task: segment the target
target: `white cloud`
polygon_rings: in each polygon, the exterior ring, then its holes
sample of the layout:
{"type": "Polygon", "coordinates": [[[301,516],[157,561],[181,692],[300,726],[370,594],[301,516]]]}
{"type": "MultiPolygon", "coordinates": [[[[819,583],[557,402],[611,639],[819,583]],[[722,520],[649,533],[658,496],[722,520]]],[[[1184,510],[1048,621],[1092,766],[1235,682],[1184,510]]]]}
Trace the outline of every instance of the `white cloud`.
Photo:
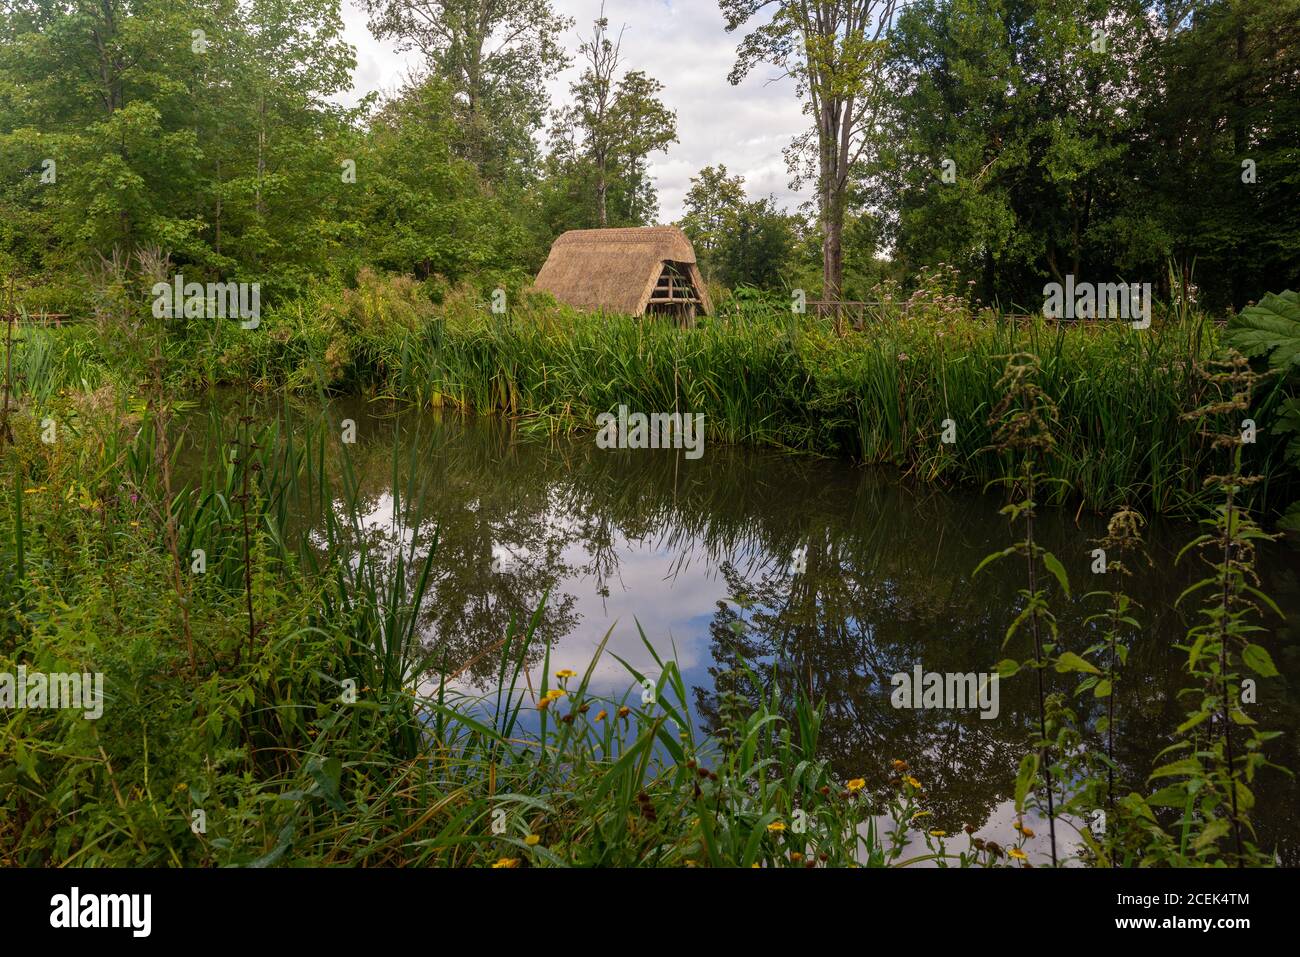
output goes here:
{"type": "MultiPolygon", "coordinates": [[[[716,0],[606,0],[605,11],[613,30],[626,23],[622,49],[626,68],[643,70],[664,84],[663,101],[678,113],[678,143],[651,158],[650,171],[659,190],[662,222],[679,219],[690,178],[704,166],[724,164],[731,174],[743,175],[751,199],[774,193],[781,205],[791,207],[808,197],[790,191],[782,150],[807,124],[790,80],[770,82],[776,70],[760,66],[738,87],[727,83],[740,35],[726,33],[716,0]]],[[[343,100],[352,104],[369,91],[395,89],[419,59],[416,53],[398,53],[393,42],[376,40],[368,31],[364,9],[354,0],[344,0],[343,9],[347,40],[357,48],[358,63],[352,93],[343,100]]],[[[557,11],[577,20],[567,46],[575,53],[580,36],[587,36],[600,10],[601,0],[552,0],[557,11]]],[[[579,69],[576,65],[549,85],[553,102],[562,102],[579,69]]]]}

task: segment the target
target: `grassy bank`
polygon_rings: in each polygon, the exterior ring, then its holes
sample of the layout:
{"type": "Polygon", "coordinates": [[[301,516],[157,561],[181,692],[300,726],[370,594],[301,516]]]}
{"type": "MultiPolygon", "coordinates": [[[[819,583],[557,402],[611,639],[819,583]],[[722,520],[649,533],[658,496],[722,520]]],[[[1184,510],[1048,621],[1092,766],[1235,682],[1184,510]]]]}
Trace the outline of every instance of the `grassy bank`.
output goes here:
{"type": "MultiPolygon", "coordinates": [[[[1023,351],[1040,357],[1042,386],[1059,409],[1059,438],[1052,466],[1051,501],[1107,510],[1128,503],[1159,512],[1189,511],[1205,500],[1202,479],[1210,451],[1184,413],[1200,404],[1205,388],[1197,369],[1220,349],[1220,331],[1209,318],[1190,310],[1158,310],[1151,329],[1135,330],[1126,322],[1064,324],[973,312],[940,282],[885,311],[888,318],[841,337],[827,324],[774,305],[735,306],[689,330],[617,316],[587,315],[515,294],[505,315],[493,315],[477,294],[454,293],[435,304],[410,280],[365,275],[358,289],[297,300],[267,312],[259,329],[245,332],[235,322],[175,321],[163,350],[168,375],[182,392],[234,383],[257,390],[378,392],[423,404],[521,416],[535,428],[554,431],[593,429],[597,415],[626,404],[631,410],[704,413],[708,442],[761,444],[896,466],[924,481],[983,484],[1006,475],[1009,457],[994,450],[989,422],[1005,357],[1023,351]],[[946,419],[954,442],[943,442],[946,419]]],[[[131,325],[132,307],[125,287],[105,303],[98,323],[57,331],[29,330],[18,353],[22,377],[41,403],[56,404],[58,391],[102,384],[121,363],[106,329],[131,325]]],[[[1264,388],[1253,413],[1260,424],[1261,441],[1247,450],[1249,465],[1266,479],[1251,492],[1284,503],[1282,445],[1269,436],[1281,395],[1264,388]]]]}

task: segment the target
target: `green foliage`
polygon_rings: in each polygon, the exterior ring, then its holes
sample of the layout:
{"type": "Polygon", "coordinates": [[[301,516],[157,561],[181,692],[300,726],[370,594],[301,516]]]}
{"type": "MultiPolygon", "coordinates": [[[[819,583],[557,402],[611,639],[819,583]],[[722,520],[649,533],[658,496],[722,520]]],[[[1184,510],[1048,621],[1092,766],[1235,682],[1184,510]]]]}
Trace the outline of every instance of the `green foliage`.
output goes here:
{"type": "Polygon", "coordinates": [[[684,215],[679,225],[691,241],[702,270],[707,277],[712,278],[713,272],[712,254],[725,235],[728,217],[732,210],[741,205],[745,200],[744,178],[740,176],[729,176],[725,164],[716,166],[706,166],[691,178],[691,185],[683,201],[684,215]]]}
{"type": "MultiPolygon", "coordinates": [[[[747,287],[759,290],[778,290],[785,284],[793,287],[794,266],[801,251],[798,244],[804,224],[801,218],[781,211],[772,197],[749,202],[745,200],[744,177],[728,176],[725,166],[702,168],[692,181],[684,201],[685,214],[678,224],[692,242],[702,271],[707,280],[715,280],[734,290],[747,287]]],[[[855,249],[855,262],[863,250],[855,249]]]]}
{"type": "MultiPolygon", "coordinates": [[[[6,39],[0,56],[0,269],[19,278],[26,306],[84,316],[92,306],[94,263],[159,248],[186,279],[257,282],[265,305],[307,293],[319,282],[351,281],[366,266],[458,281],[516,271],[538,242],[517,198],[523,186],[488,186],[481,166],[502,177],[516,158],[467,157],[456,87],[438,74],[413,82],[375,109],[369,96],[355,109],[341,109],[331,99],[349,86],[355,60],[343,37],[337,0],[224,0],[217,4],[112,2],[67,10],[45,2],[12,7],[0,16],[6,39]]],[[[493,133],[529,141],[538,109],[520,107],[522,127],[493,133]]]]}
{"type": "Polygon", "coordinates": [[[768,63],[793,80],[811,126],[784,150],[794,187],[814,183],[818,224],[822,235],[822,295],[831,301],[843,298],[843,233],[858,167],[875,159],[883,143],[881,120],[889,96],[887,59],[890,42],[887,37],[897,9],[893,0],[846,0],[815,6],[797,2],[755,3],[750,0],[718,0],[728,33],[749,27],[739,46],[729,81],[737,85],[761,64],[768,63]]]}
{"type": "Polygon", "coordinates": [[[445,107],[456,154],[464,157],[485,180],[500,184],[512,193],[536,176],[537,156],[532,133],[541,127],[549,103],[545,85],[571,62],[562,45],[562,36],[573,24],[573,19],[557,15],[549,0],[513,0],[507,4],[494,0],[364,0],[374,35],[396,41],[399,49],[416,49],[424,55],[428,76],[415,85],[445,84],[452,93],[445,107]]]}
{"type": "MultiPolygon", "coordinates": [[[[1300,295],[1290,289],[1279,294],[1269,293],[1258,303],[1247,307],[1229,320],[1225,340],[1232,347],[1247,357],[1266,357],[1268,366],[1277,376],[1277,387],[1251,412],[1260,419],[1260,427],[1275,434],[1290,436],[1284,447],[1286,460],[1292,469],[1300,468],[1300,295]]],[[[1279,528],[1300,532],[1300,502],[1293,502],[1278,523],[1279,528]]]]}
{"type": "Polygon", "coordinates": [[[711,255],[719,280],[730,286],[747,285],[763,288],[779,288],[783,279],[787,274],[795,243],[796,227],[794,218],[779,211],[773,199],[769,198],[742,204],[736,209],[729,211],[724,221],[724,228],[711,255]]]}
{"type": "MultiPolygon", "coordinates": [[[[390,531],[377,537],[338,422],[318,410],[268,423],[210,421],[206,434],[184,438],[174,424],[185,403],[173,394],[195,376],[194,329],[145,317],[137,294],[162,263],[144,256],[103,291],[103,341],[118,344],[109,374],[93,392],[60,393],[69,373],[106,368],[78,353],[86,341],[79,331],[31,329],[18,346],[21,363],[48,372],[19,390],[0,540],[9,572],[0,578],[0,669],[101,671],[109,677],[104,718],[90,723],[56,710],[6,710],[0,726],[0,854],[7,864],[83,865],[823,866],[995,866],[1027,859],[1028,826],[1009,844],[925,828],[925,787],[897,760],[888,787],[867,792],[863,778],[839,781],[816,751],[825,705],[734,665],[735,685],[768,688],[755,705],[725,698],[715,739],[695,730],[677,664],[656,656],[657,679],[628,666],[629,695],[602,699],[587,692],[600,652],[582,677],[544,667],[540,687],[523,681],[544,609],[506,629],[491,694],[468,695],[458,679],[470,663],[418,623],[437,540],[419,533],[430,499],[416,441],[394,443],[390,531]],[[168,476],[175,448],[206,449],[200,467],[183,482],[168,476]],[[63,442],[41,443],[37,424],[51,411],[67,429],[63,442]],[[202,576],[177,556],[207,555],[202,576]],[[206,830],[190,830],[195,810],[206,812],[206,830]]],[[[268,314],[264,337],[239,333],[250,352],[223,371],[316,389],[333,380],[388,388],[432,402],[518,412],[542,399],[556,402],[536,423],[570,425],[576,408],[663,398],[675,383],[690,405],[710,401],[699,375],[727,354],[744,369],[782,369],[722,418],[724,428],[775,405],[798,362],[845,363],[837,383],[879,346],[751,307],[701,330],[575,314],[521,297],[514,312],[495,316],[477,291],[447,290],[438,310],[411,279],[362,272],[356,292],[317,301],[329,322],[268,314]],[[597,392],[576,355],[604,364],[608,392],[597,392]],[[322,361],[342,349],[335,374],[322,361]],[[326,325],[332,342],[310,338],[326,325]],[[524,360],[546,357],[544,373],[524,360]]],[[[1034,568],[1010,640],[1037,635],[1035,655],[999,665],[999,673],[1080,674],[1081,701],[1096,700],[1119,673],[1091,648],[1064,648],[1048,604],[1049,592],[1071,592],[1064,568],[1033,539],[1034,498],[1067,442],[1072,396],[1053,401],[1046,363],[1019,361],[974,404],[990,424],[986,468],[1006,471],[1013,494],[1007,515],[1029,529],[1025,541],[1003,552],[1034,568]]],[[[1247,754],[1220,762],[1213,740],[1156,768],[1156,793],[1116,799],[1104,835],[1083,837],[1092,861],[1198,863],[1223,861],[1222,840],[1248,811],[1252,769],[1263,769],[1268,732],[1234,734],[1247,754]],[[1163,829],[1164,804],[1200,776],[1206,780],[1182,848],[1163,829]]],[[[1080,719],[1058,693],[1044,697],[1038,744],[1016,780],[1018,810],[1032,808],[1040,780],[1094,782],[1060,797],[1054,822],[1101,807],[1103,762],[1081,751],[1080,719]]],[[[1015,339],[978,339],[990,329],[919,298],[887,348],[950,340],[963,361],[1015,339]]],[[[1072,331],[1059,341],[1029,329],[1058,363],[1117,346],[1129,330],[1072,331]]],[[[1241,623],[1226,626],[1241,665],[1267,676],[1273,663],[1250,642],[1244,604],[1241,623]]],[[[1246,552],[1232,553],[1230,594],[1251,598],[1246,552]]],[[[1218,527],[1247,546],[1256,532],[1231,505],[1218,527]]],[[[1226,680],[1208,629],[1195,666],[1226,680]]],[[[1112,598],[1106,621],[1133,628],[1123,598],[1112,598]]],[[[794,405],[764,429],[792,429],[794,405]]],[[[1107,388],[1135,376],[1121,366],[1107,388]]],[[[1105,640],[1122,665],[1121,640],[1105,640]]],[[[1211,718],[1186,726],[1203,735],[1211,718]]],[[[1254,862],[1250,846],[1231,860],[1254,862]]]]}
{"type": "Polygon", "coordinates": [[[372,265],[384,270],[408,273],[421,280],[437,276],[454,283],[483,274],[509,270],[521,257],[528,234],[504,197],[491,196],[483,189],[472,164],[455,153],[456,126],[452,117],[453,96],[449,87],[431,79],[409,87],[382,105],[370,123],[369,135],[358,144],[356,193],[348,220],[340,228],[339,238],[354,241],[357,251],[349,256],[352,270],[372,265]]]}
{"type": "Polygon", "coordinates": [[[551,131],[550,182],[544,199],[546,221],[555,233],[570,228],[643,225],[657,217],[657,195],[646,166],[650,153],[666,150],[677,138],[676,115],[661,102],[662,84],[639,69],[622,72],[621,35],[610,40],[608,20],[603,15],[595,21],[592,37],[582,42],[579,52],[585,68],[569,88],[573,103],[556,111],[551,131]]]}
{"type": "Polygon", "coordinates": [[[1235,348],[1248,357],[1267,356],[1269,368],[1280,373],[1290,373],[1300,366],[1300,294],[1290,290],[1277,294],[1269,293],[1258,303],[1246,307],[1229,320],[1226,340],[1235,348]]]}
{"type": "MultiPolygon", "coordinates": [[[[1204,425],[1215,449],[1229,449],[1229,471],[1206,480],[1222,496],[1211,517],[1201,521],[1209,530],[1191,541],[1178,556],[1200,551],[1212,574],[1189,587],[1181,598],[1200,593],[1204,595],[1197,622],[1187,631],[1186,670],[1195,683],[1180,694],[1188,706],[1187,716],[1177,730],[1181,737],[1160,756],[1183,755],[1155,769],[1150,777],[1163,786],[1147,803],[1183,807],[1182,834],[1177,844],[1156,826],[1149,827],[1149,843],[1142,849],[1143,863],[1204,863],[1222,860],[1237,866],[1266,866],[1274,862],[1267,850],[1256,846],[1250,821],[1256,775],[1263,767],[1291,773],[1267,760],[1264,745],[1278,734],[1262,731],[1242,706],[1242,665],[1266,678],[1278,674],[1266,650],[1251,643],[1251,635],[1261,630],[1256,622],[1266,609],[1281,614],[1260,588],[1255,569],[1257,543],[1270,539],[1239,503],[1238,494],[1255,480],[1243,473],[1242,440],[1237,418],[1248,410],[1258,378],[1241,354],[1232,353],[1204,374],[1210,389],[1209,404],[1187,414],[1204,425]],[[1219,847],[1231,838],[1230,850],[1219,847]]],[[[1140,810],[1141,798],[1131,794],[1127,807],[1140,810]]]]}
{"type": "MultiPolygon", "coordinates": [[[[1264,678],[1279,674],[1266,650],[1250,642],[1263,608],[1278,612],[1272,601],[1259,590],[1255,567],[1256,544],[1271,537],[1258,528],[1236,497],[1253,481],[1242,473],[1242,436],[1233,417],[1247,411],[1257,377],[1238,354],[1204,376],[1211,390],[1210,403],[1186,416],[1208,428],[1225,425],[1224,433],[1205,432],[1214,449],[1231,448],[1231,472],[1207,480],[1224,498],[1204,524],[1210,528],[1182,550],[1204,552],[1213,573],[1183,592],[1205,594],[1199,622],[1188,629],[1185,668],[1195,684],[1179,694],[1190,706],[1172,744],[1161,751],[1149,780],[1151,793],[1115,794],[1115,688],[1128,657],[1129,640],[1142,632],[1131,599],[1118,587],[1086,596],[1104,598],[1108,607],[1088,618],[1103,634],[1080,652],[1066,648],[1036,577],[1038,561],[1051,570],[1050,555],[1033,542],[1033,494],[1038,456],[1051,450],[1051,409],[1033,384],[1035,365],[1028,357],[1012,357],[1004,381],[1007,392],[998,417],[1001,442],[1024,456],[1020,473],[1006,481],[1028,496],[1011,502],[1005,511],[1025,523],[1025,540],[987,557],[977,569],[1008,556],[1024,556],[1028,575],[1023,607],[1007,631],[1007,642],[1026,629],[1034,640],[1031,660],[1005,659],[995,669],[1004,678],[1032,669],[1038,680],[1039,726],[1016,780],[1015,804],[1018,815],[1033,805],[1041,773],[1051,831],[1051,861],[1057,865],[1056,825],[1058,818],[1073,825],[1081,840],[1081,859],[1105,866],[1268,866],[1274,862],[1268,851],[1255,845],[1250,818],[1256,774],[1266,768],[1290,774],[1267,758],[1264,746],[1278,734],[1261,730],[1241,705],[1243,665],[1264,678]],[[1045,687],[1044,669],[1050,662],[1057,673],[1081,675],[1074,691],[1076,707],[1045,687]],[[1106,699],[1106,711],[1094,728],[1106,737],[1104,752],[1091,749],[1086,739],[1087,712],[1094,698],[1106,699]],[[1181,812],[1175,820],[1160,820],[1166,807],[1181,812]],[[1052,782],[1061,783],[1062,795],[1057,801],[1052,782]]],[[[1129,574],[1121,555],[1141,548],[1139,515],[1126,507],[1112,517],[1101,549],[1119,553],[1106,564],[1108,573],[1129,574]]],[[[1068,596],[1068,584],[1061,574],[1057,581],[1068,596]]]]}
{"type": "Polygon", "coordinates": [[[1043,670],[1053,663],[1058,672],[1097,670],[1088,662],[1071,651],[1057,651],[1059,633],[1056,618],[1051,612],[1048,589],[1042,586],[1040,565],[1052,575],[1068,599],[1070,590],[1067,576],[1059,560],[1035,540],[1036,490],[1047,480],[1045,469],[1054,449],[1058,409],[1039,385],[1039,358],[1023,353],[1009,357],[997,387],[1003,395],[989,417],[995,449],[1012,457],[1013,471],[999,482],[1008,488],[1011,501],[1002,509],[1012,524],[1023,523],[1025,537],[1009,548],[988,556],[975,571],[993,562],[1014,556],[1024,559],[1027,573],[1026,587],[1019,592],[1024,604],[1003,637],[1004,648],[1020,634],[1028,632],[1034,657],[1003,670],[1014,672],[1032,668],[1038,684],[1038,727],[1033,742],[1037,752],[1031,764],[1022,763],[1016,786],[1016,813],[1025,811],[1029,792],[1036,792],[1038,771],[1042,772],[1050,834],[1050,850],[1053,867],[1057,864],[1056,819],[1052,746],[1062,744],[1058,731],[1059,709],[1054,698],[1048,701],[1043,670]]]}
{"type": "MultiPolygon", "coordinates": [[[[352,291],[323,287],[264,311],[260,328],[251,334],[230,321],[175,320],[167,340],[167,375],[173,384],[204,388],[233,383],[246,388],[380,392],[417,403],[519,415],[527,428],[568,431],[594,428],[595,416],[618,406],[703,412],[708,441],[771,445],[899,466],[922,481],[983,484],[1008,474],[1013,463],[994,449],[987,415],[1000,399],[993,370],[1010,354],[1029,350],[1040,356],[1042,389],[1058,406],[1060,426],[1043,504],[1080,500],[1097,509],[1144,503],[1154,512],[1188,512],[1207,496],[1199,481],[1209,454],[1182,413],[1202,388],[1189,357],[1208,357],[1216,347],[1216,330],[1197,313],[1184,323],[1160,321],[1142,332],[1123,324],[1070,327],[970,314],[941,287],[887,304],[863,332],[836,337],[828,321],[792,314],[789,298],[758,293],[720,301],[720,312],[691,330],[627,317],[579,313],[514,288],[506,315],[492,314],[490,291],[466,285],[453,287],[362,270],[352,291]],[[957,443],[940,441],[945,418],[958,425],[957,443]]],[[[123,360],[116,352],[129,339],[84,329],[30,330],[19,344],[16,359],[43,400],[63,388],[98,387],[123,360]]],[[[1284,477],[1276,430],[1264,430],[1249,455],[1265,474],[1284,477]]],[[[1284,484],[1250,490],[1283,494],[1284,484]]]]}
{"type": "Polygon", "coordinates": [[[1300,269],[1300,233],[1285,209],[1300,182],[1293,144],[1298,126],[1296,0],[1220,0],[1179,8],[1128,2],[1024,0],[993,4],[960,0],[922,0],[901,11],[891,35],[888,71],[896,80],[887,94],[881,156],[858,171],[870,203],[885,211],[899,258],[909,273],[936,262],[955,263],[974,280],[982,300],[1037,310],[1044,279],[1059,281],[1068,273],[1092,281],[1147,279],[1158,286],[1167,259],[1199,265],[1202,305],[1243,305],[1270,282],[1294,283],[1300,269]],[[942,179],[944,160],[952,160],[952,180],[942,179]]]}

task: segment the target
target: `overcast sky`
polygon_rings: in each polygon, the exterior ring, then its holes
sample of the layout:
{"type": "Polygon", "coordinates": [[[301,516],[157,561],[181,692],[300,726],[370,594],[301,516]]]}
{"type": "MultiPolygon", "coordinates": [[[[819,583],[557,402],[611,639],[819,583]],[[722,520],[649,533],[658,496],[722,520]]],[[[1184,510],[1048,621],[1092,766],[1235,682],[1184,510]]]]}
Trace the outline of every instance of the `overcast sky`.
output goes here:
{"type": "MultiPolygon", "coordinates": [[[[806,126],[791,81],[768,82],[776,70],[762,66],[737,88],[726,82],[740,36],[726,33],[716,0],[606,0],[605,10],[613,32],[625,22],[622,50],[625,68],[643,70],[663,84],[665,105],[677,112],[679,143],[651,156],[650,171],[659,191],[661,222],[678,220],[690,178],[704,166],[724,164],[731,175],[743,175],[750,199],[774,194],[781,206],[795,206],[802,198],[791,193],[781,150],[806,126]]],[[[393,42],[376,40],[369,32],[364,8],[354,0],[342,0],[347,40],[356,48],[358,61],[351,103],[368,91],[396,89],[409,68],[418,63],[418,53],[397,53],[393,42]]],[[[598,14],[601,0],[551,0],[556,10],[577,20],[567,44],[572,54],[598,14]]],[[[562,101],[578,71],[576,66],[550,85],[553,104],[562,101]]]]}

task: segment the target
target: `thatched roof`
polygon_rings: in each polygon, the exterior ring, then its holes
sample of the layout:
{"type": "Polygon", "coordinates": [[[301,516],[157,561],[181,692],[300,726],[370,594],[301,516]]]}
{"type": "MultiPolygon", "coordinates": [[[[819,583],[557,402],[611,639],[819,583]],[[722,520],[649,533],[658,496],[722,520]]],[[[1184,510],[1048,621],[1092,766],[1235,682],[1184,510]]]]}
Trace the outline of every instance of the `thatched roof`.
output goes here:
{"type": "Polygon", "coordinates": [[[644,314],[665,262],[678,263],[680,271],[689,276],[700,301],[699,312],[711,314],[711,306],[691,243],[678,227],[646,227],[576,230],[568,231],[557,238],[534,284],[537,289],[551,293],[557,300],[579,308],[598,309],[637,316],[644,314]]]}

